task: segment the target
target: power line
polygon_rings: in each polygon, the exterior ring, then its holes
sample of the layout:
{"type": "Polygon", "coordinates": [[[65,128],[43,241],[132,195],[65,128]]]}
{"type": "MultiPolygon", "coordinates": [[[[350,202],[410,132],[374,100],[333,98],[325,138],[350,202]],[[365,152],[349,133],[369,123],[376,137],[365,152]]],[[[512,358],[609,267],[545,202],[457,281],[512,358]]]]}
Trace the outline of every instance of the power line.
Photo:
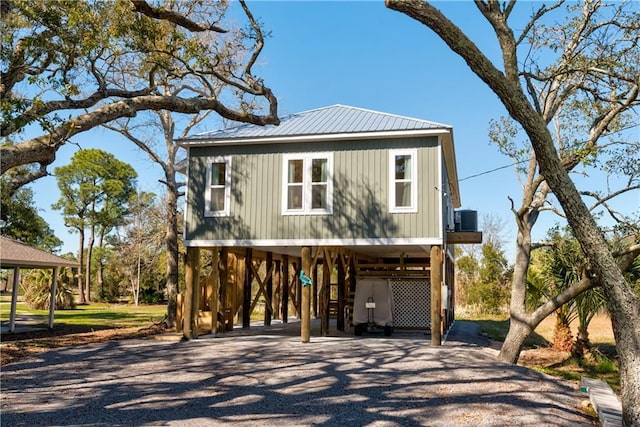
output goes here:
{"type": "MultiPolygon", "coordinates": [[[[500,170],[520,164],[525,163],[530,161],[530,159],[526,159],[518,162],[513,163],[482,172],[472,175],[466,177],[458,180],[458,182],[492,173],[500,170]]],[[[640,126],[640,123],[633,123],[623,128],[611,133],[612,134],[618,133],[640,126]]],[[[586,141],[582,142],[586,144],[586,141]]]]}
{"type": "Polygon", "coordinates": [[[458,182],[477,177],[491,173],[519,164],[529,162],[528,158],[527,160],[524,160],[506,165],[482,172],[472,175],[466,177],[458,180],[458,182]]]}

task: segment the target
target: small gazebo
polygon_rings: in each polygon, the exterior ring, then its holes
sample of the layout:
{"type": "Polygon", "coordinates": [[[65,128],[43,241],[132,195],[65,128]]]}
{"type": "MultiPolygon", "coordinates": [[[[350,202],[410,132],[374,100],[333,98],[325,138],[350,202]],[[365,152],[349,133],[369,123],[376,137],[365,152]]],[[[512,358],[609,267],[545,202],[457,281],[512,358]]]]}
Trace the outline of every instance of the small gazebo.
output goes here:
{"type": "MultiPolygon", "coordinates": [[[[78,263],[63,258],[30,246],[22,242],[2,236],[0,236],[0,269],[14,269],[13,278],[9,332],[15,332],[17,300],[21,269],[53,269],[53,278],[51,288],[51,301],[55,301],[56,288],[57,284],[57,272],[59,267],[65,267],[78,268],[78,263]]],[[[50,304],[49,311],[48,328],[53,329],[55,304],[50,304]]]]}

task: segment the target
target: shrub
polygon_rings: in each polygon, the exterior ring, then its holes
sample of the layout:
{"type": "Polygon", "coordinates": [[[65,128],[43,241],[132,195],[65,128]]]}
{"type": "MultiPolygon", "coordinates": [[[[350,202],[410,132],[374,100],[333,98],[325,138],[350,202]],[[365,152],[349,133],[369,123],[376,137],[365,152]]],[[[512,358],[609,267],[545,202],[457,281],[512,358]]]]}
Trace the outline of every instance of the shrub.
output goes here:
{"type": "MultiPolygon", "coordinates": [[[[50,306],[52,278],[52,271],[39,269],[37,270],[30,270],[22,277],[22,286],[25,303],[32,309],[48,310],[50,306]]],[[[70,309],[75,307],[75,303],[71,289],[65,279],[66,271],[60,270],[58,277],[55,299],[55,309],[70,309]]]]}

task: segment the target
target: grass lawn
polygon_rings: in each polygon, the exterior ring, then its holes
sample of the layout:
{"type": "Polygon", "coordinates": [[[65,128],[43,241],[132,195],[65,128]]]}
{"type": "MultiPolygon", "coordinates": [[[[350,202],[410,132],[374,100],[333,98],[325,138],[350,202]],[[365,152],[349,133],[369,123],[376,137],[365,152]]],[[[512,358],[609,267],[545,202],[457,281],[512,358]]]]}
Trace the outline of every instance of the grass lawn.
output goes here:
{"type": "MultiPolygon", "coordinates": [[[[527,340],[518,363],[550,375],[573,381],[579,381],[582,376],[601,379],[609,383],[613,390],[618,393],[620,392],[620,381],[616,359],[617,355],[610,319],[607,314],[600,314],[593,319],[589,327],[589,336],[593,346],[591,354],[581,360],[573,357],[567,352],[558,352],[549,347],[553,339],[555,317],[551,316],[544,320],[527,340]]],[[[481,316],[467,318],[463,320],[472,320],[478,322],[484,334],[496,341],[504,341],[509,325],[508,319],[503,316],[481,316]]],[[[573,324],[572,331],[574,338],[577,332],[577,324],[573,324]]]]}
{"type": "MultiPolygon", "coordinates": [[[[113,328],[143,327],[161,320],[166,312],[166,305],[144,305],[97,303],[93,303],[85,305],[78,305],[75,309],[63,310],[56,310],[54,314],[54,322],[55,328],[69,328],[80,331],[86,331],[113,328]]],[[[19,298],[16,312],[17,316],[28,316],[31,323],[38,323],[47,324],[49,311],[29,309],[19,298]]],[[[0,320],[8,322],[10,315],[10,295],[1,295],[0,300],[0,320]]]]}

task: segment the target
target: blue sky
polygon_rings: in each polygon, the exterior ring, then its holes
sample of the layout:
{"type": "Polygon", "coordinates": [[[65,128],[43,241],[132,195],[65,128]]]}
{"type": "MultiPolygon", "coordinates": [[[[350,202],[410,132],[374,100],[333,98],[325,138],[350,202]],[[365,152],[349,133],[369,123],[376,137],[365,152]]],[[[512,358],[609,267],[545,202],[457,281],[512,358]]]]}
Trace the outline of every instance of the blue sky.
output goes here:
{"type": "MultiPolygon", "coordinates": [[[[509,195],[518,203],[521,194],[513,169],[509,167],[470,179],[464,178],[511,164],[510,159],[500,154],[496,148],[488,143],[489,121],[507,113],[498,99],[442,41],[427,28],[404,15],[386,8],[381,1],[340,2],[336,1],[311,2],[307,1],[249,2],[252,12],[271,33],[255,71],[279,98],[279,112],[281,116],[334,104],[342,104],[444,123],[453,126],[463,209],[470,209],[504,218],[508,227],[506,237],[513,239],[515,226],[510,211],[509,195]]],[[[97,147],[111,152],[134,166],[139,171],[139,189],[161,193],[160,170],[132,145],[109,131],[100,129],[77,136],[72,140],[84,148],[97,147]]],[[[471,3],[452,1],[435,3],[497,64],[500,60],[497,42],[489,25],[471,3]]],[[[49,208],[59,198],[55,178],[49,177],[38,181],[33,187],[43,216],[65,242],[61,252],[77,251],[77,235],[68,233],[64,227],[60,213],[49,208]]],[[[57,160],[52,167],[67,164],[77,145],[68,145],[59,151],[57,160]]],[[[557,218],[545,213],[541,218],[534,237],[542,238],[546,230],[557,218]]],[[[529,15],[532,9],[541,5],[535,2],[522,2],[516,7],[514,18],[529,15]]],[[[637,192],[624,202],[631,209],[639,210],[640,196],[637,192]]],[[[508,258],[512,257],[513,243],[509,242],[505,248],[508,258]]],[[[213,119],[205,128],[210,130],[218,127],[219,123],[213,119]]]]}

